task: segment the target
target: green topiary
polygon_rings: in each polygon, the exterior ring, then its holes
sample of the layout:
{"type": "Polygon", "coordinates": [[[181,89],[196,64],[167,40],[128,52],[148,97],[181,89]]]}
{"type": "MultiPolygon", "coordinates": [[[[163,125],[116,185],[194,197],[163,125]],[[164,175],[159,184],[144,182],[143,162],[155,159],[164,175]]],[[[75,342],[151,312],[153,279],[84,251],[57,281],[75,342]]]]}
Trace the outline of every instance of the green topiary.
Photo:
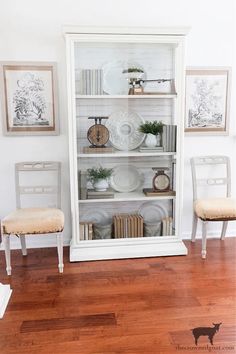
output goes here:
{"type": "Polygon", "coordinates": [[[161,134],[163,130],[163,124],[160,120],[159,122],[155,121],[151,122],[152,121],[146,121],[146,122],[140,125],[139,127],[139,131],[146,134],[152,134],[154,135],[161,134]]]}
{"type": "Polygon", "coordinates": [[[105,179],[109,178],[112,174],[113,170],[111,167],[111,169],[103,168],[101,166],[97,168],[92,168],[87,170],[88,174],[89,180],[93,183],[101,179],[105,179]]]}
{"type": "Polygon", "coordinates": [[[140,73],[144,73],[144,71],[140,68],[135,67],[131,67],[127,69],[125,69],[121,72],[124,73],[132,73],[136,72],[140,73]]]}

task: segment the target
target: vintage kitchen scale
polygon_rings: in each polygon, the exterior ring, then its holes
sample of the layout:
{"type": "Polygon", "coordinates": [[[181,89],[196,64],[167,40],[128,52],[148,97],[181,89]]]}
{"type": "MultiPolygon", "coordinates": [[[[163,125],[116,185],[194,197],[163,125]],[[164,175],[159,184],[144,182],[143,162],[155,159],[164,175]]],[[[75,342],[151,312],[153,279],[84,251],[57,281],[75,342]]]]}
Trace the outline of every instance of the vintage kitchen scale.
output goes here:
{"type": "Polygon", "coordinates": [[[158,94],[165,94],[161,92],[145,92],[144,89],[144,84],[150,82],[155,82],[158,84],[168,82],[170,82],[170,90],[169,94],[174,94],[176,93],[175,89],[174,80],[172,79],[146,79],[139,78],[135,79],[130,79],[129,82],[130,87],[129,91],[129,95],[140,95],[153,94],[151,95],[158,94]]]}
{"type": "Polygon", "coordinates": [[[169,167],[153,167],[152,169],[155,173],[155,174],[152,181],[152,188],[144,188],[143,191],[146,196],[169,195],[167,196],[170,196],[175,195],[175,191],[171,190],[170,185],[170,180],[169,176],[165,173],[165,171],[169,171],[169,167]]]}
{"type": "Polygon", "coordinates": [[[87,138],[91,145],[88,147],[84,147],[83,151],[85,152],[83,153],[100,153],[113,152],[113,148],[111,147],[107,147],[106,145],[109,139],[109,131],[106,126],[102,124],[102,120],[108,119],[108,117],[100,116],[102,117],[88,117],[89,120],[94,120],[94,124],[89,128],[87,134],[87,138]]]}

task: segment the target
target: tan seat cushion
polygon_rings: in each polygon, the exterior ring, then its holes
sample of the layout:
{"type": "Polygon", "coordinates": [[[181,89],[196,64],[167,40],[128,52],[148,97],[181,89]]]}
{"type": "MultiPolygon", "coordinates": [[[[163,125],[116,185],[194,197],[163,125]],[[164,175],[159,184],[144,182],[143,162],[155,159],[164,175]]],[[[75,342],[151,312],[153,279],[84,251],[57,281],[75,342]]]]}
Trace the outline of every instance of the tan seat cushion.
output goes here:
{"type": "Polygon", "coordinates": [[[8,234],[38,234],[60,232],[64,229],[64,216],[63,212],[59,209],[53,208],[22,208],[15,211],[11,213],[2,220],[3,233],[8,234]]]}
{"type": "Polygon", "coordinates": [[[232,219],[230,220],[236,219],[236,199],[228,198],[211,198],[209,199],[199,199],[195,201],[194,205],[194,209],[198,217],[204,220],[217,220],[232,219]]]}

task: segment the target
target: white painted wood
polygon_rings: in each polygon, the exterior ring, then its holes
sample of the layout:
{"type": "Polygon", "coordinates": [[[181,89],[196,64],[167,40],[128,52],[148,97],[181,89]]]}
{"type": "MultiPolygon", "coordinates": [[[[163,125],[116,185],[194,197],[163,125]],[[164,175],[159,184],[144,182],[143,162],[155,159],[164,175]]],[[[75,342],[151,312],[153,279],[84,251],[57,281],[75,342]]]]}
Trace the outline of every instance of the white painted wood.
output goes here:
{"type": "Polygon", "coordinates": [[[202,224],[202,249],[201,254],[203,259],[207,258],[206,257],[207,251],[206,252],[207,236],[207,221],[203,221],[202,224]]]}
{"type": "Polygon", "coordinates": [[[27,255],[26,242],[25,235],[20,235],[20,239],[22,251],[22,255],[25,256],[27,255]]]}
{"type": "Polygon", "coordinates": [[[187,255],[187,249],[183,243],[180,239],[173,239],[168,242],[165,239],[164,242],[160,242],[153,240],[149,243],[143,242],[145,238],[136,243],[132,239],[132,242],[124,242],[117,245],[102,245],[100,246],[93,242],[89,242],[91,246],[88,245],[82,246],[83,241],[79,245],[70,248],[70,261],[85,261],[92,260],[113,259],[136,258],[149,257],[183,255],[187,255]]]}
{"type": "Polygon", "coordinates": [[[140,152],[135,150],[127,152],[128,151],[119,151],[117,150],[112,153],[103,153],[91,154],[79,153],[77,156],[80,158],[98,158],[109,157],[114,158],[119,157],[152,157],[157,156],[155,157],[161,156],[159,157],[168,156],[173,156],[175,159],[175,152],[140,152]]]}
{"type": "Polygon", "coordinates": [[[81,204],[94,203],[104,203],[109,202],[107,203],[119,202],[123,202],[130,201],[128,202],[137,201],[144,201],[149,202],[159,200],[171,200],[175,199],[175,196],[158,196],[148,197],[144,195],[142,191],[139,192],[137,191],[133,192],[127,193],[118,193],[120,192],[114,193],[114,198],[110,199],[91,199],[79,200],[80,205],[81,204]]]}
{"type": "Polygon", "coordinates": [[[7,275],[11,275],[11,263],[10,246],[10,235],[4,235],[3,233],[3,238],[5,251],[6,267],[6,269],[7,275]]]}
{"type": "Polygon", "coordinates": [[[77,155],[76,116],[76,106],[75,91],[74,52],[74,41],[68,35],[66,38],[66,45],[67,73],[67,81],[68,103],[68,119],[69,141],[69,148],[70,170],[70,184],[71,206],[72,228],[72,248],[75,243],[77,238],[76,235],[79,235],[79,220],[78,197],[78,178],[77,155]]]}
{"type": "Polygon", "coordinates": [[[57,234],[57,243],[58,259],[58,264],[59,272],[62,273],[63,273],[64,264],[63,263],[63,232],[59,233],[61,234],[57,234]]]}
{"type": "MultiPolygon", "coordinates": [[[[32,162],[26,162],[16,163],[15,168],[16,197],[17,207],[18,209],[23,207],[22,199],[24,195],[54,195],[56,200],[56,205],[50,206],[47,207],[55,207],[60,208],[61,204],[61,163],[53,161],[34,161],[32,162]],[[47,182],[51,178],[56,186],[48,185],[28,185],[28,179],[23,179],[25,172],[28,176],[29,173],[34,175],[34,178],[36,178],[36,173],[40,184],[43,179],[42,172],[47,172],[49,171],[53,172],[53,176],[44,176],[47,182]],[[54,173],[54,172],[56,172],[56,177],[54,173]]],[[[7,274],[11,275],[10,245],[10,239],[11,235],[9,234],[7,235],[3,235],[5,249],[6,267],[7,274]]],[[[62,236],[60,236],[60,243],[58,247],[59,257],[59,271],[62,272],[63,268],[62,258],[63,246],[62,236]]],[[[25,256],[27,255],[25,235],[19,233],[15,236],[19,236],[22,250],[22,254],[25,256]]],[[[37,200],[36,202],[36,207],[40,207],[37,200]]],[[[46,229],[44,234],[48,234],[48,229],[46,229]]],[[[30,184],[32,181],[30,177],[30,184]]],[[[44,208],[46,203],[44,202],[44,208]]]]}
{"type": "MultiPolygon", "coordinates": [[[[202,195],[204,196],[200,199],[207,199],[208,195],[207,193],[209,188],[207,187],[215,188],[213,198],[222,197],[222,191],[224,196],[228,198],[231,196],[231,168],[229,156],[213,155],[209,156],[199,156],[190,158],[191,165],[193,188],[193,202],[199,198],[199,189],[203,190],[202,195]],[[205,175],[204,178],[199,178],[200,172],[202,172],[201,174],[205,175]],[[224,187],[223,191],[218,189],[223,186],[224,187]],[[206,167],[211,168],[206,172],[206,167]],[[215,175],[215,170],[216,170],[217,177],[215,175]],[[203,171],[199,171],[201,167],[203,171]],[[220,174],[220,177],[217,176],[220,174]]],[[[206,236],[207,222],[203,220],[202,231],[202,258],[206,258],[206,236]]],[[[192,229],[192,241],[195,240],[198,217],[194,214],[192,229]]],[[[221,240],[224,240],[228,224],[228,220],[223,220],[223,225],[221,233],[221,240]]],[[[211,220],[214,221],[222,221],[222,220],[211,220]]]]}
{"type": "Polygon", "coordinates": [[[56,205],[59,209],[61,206],[61,163],[52,161],[35,161],[31,162],[21,162],[15,164],[15,176],[16,196],[17,208],[22,208],[22,195],[28,194],[43,195],[55,195],[56,199],[56,205]],[[26,184],[22,185],[22,178],[24,173],[33,173],[35,180],[39,172],[41,177],[43,172],[47,172],[55,171],[56,175],[56,183],[53,185],[33,185],[26,184]]]}
{"type": "Polygon", "coordinates": [[[200,187],[211,187],[215,186],[226,185],[226,191],[225,195],[230,198],[231,194],[231,171],[230,160],[228,156],[213,155],[211,156],[206,156],[194,157],[190,159],[191,165],[192,174],[193,188],[193,198],[195,201],[198,197],[200,187]],[[219,176],[216,177],[211,174],[210,179],[208,176],[204,178],[199,178],[197,175],[197,168],[204,166],[210,166],[214,167],[219,165],[222,166],[220,174],[220,178],[219,176]]]}
{"type": "Polygon", "coordinates": [[[198,222],[198,218],[195,212],[193,213],[193,217],[192,232],[191,241],[194,242],[195,242],[196,236],[197,226],[198,222]]]}
{"type": "Polygon", "coordinates": [[[123,27],[107,26],[102,27],[88,26],[69,25],[67,26],[63,26],[63,31],[64,35],[83,33],[97,34],[99,33],[104,34],[108,33],[115,34],[131,34],[135,35],[140,34],[145,35],[143,34],[160,35],[178,35],[182,36],[187,35],[191,28],[187,26],[177,27],[164,27],[166,26],[158,27],[133,27],[121,26],[123,27]]]}
{"type": "Polygon", "coordinates": [[[10,285],[6,284],[5,285],[1,283],[0,284],[0,319],[4,318],[3,317],[8,304],[12,291],[10,287],[10,285]]]}
{"type": "Polygon", "coordinates": [[[162,94],[154,95],[156,94],[150,95],[104,95],[84,95],[76,94],[76,99],[83,99],[87,100],[94,99],[109,99],[107,100],[116,99],[127,99],[132,100],[137,99],[141,100],[156,99],[168,99],[172,98],[172,99],[176,98],[176,95],[178,94],[162,94]]]}
{"type": "MultiPolygon", "coordinates": [[[[186,249],[181,240],[183,150],[183,130],[184,80],[184,30],[166,29],[157,33],[139,29],[136,33],[131,31],[127,36],[127,29],[121,28],[119,33],[108,28],[79,28],[70,27],[65,34],[67,46],[68,101],[69,131],[71,200],[72,224],[72,238],[70,252],[71,261],[81,260],[138,257],[178,254],[186,254],[186,249]],[[102,115],[109,115],[122,106],[137,111],[147,120],[162,120],[165,124],[178,124],[177,152],[167,154],[165,153],[143,154],[137,151],[123,152],[117,152],[113,154],[83,154],[82,147],[88,145],[86,134],[88,127],[87,116],[102,115]],[[78,200],[78,182],[77,175],[78,167],[82,170],[99,163],[100,160],[105,167],[117,165],[125,160],[133,164],[141,171],[145,171],[145,184],[148,180],[147,169],[158,161],[167,164],[176,159],[176,183],[177,197],[157,197],[147,198],[140,190],[129,194],[116,193],[114,199],[92,200],[78,200]],[[79,220],[83,220],[83,216],[90,207],[91,212],[99,206],[102,210],[108,210],[110,218],[114,212],[118,212],[129,206],[130,210],[135,210],[136,204],[146,201],[167,203],[166,208],[171,214],[172,202],[174,203],[175,225],[175,237],[163,237],[161,243],[158,237],[153,237],[151,243],[144,238],[127,240],[122,245],[116,240],[109,240],[108,244],[98,243],[103,240],[80,241],[79,232],[79,220]],[[156,75],[175,79],[177,96],[171,94],[165,95],[127,96],[112,95],[86,96],[79,94],[78,76],[81,68],[97,68],[111,60],[126,59],[127,55],[134,60],[145,62],[145,66],[149,75],[156,75]]],[[[149,184],[151,180],[149,176],[149,184]]]]}
{"type": "Polygon", "coordinates": [[[221,235],[221,240],[224,240],[225,238],[227,228],[228,224],[228,221],[223,221],[223,223],[221,235]]]}

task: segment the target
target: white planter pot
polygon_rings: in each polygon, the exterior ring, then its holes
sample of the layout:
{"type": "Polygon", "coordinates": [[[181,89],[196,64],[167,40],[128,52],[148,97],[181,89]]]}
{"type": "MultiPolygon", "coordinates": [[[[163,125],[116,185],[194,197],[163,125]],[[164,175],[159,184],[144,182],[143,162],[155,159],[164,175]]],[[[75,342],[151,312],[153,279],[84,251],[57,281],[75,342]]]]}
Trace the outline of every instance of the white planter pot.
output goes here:
{"type": "Polygon", "coordinates": [[[140,72],[132,72],[128,73],[124,73],[125,77],[129,80],[134,81],[132,80],[142,79],[144,75],[144,73],[140,72]]]}
{"type": "Polygon", "coordinates": [[[161,146],[161,134],[157,134],[156,137],[156,146],[161,146]]]}
{"type": "Polygon", "coordinates": [[[99,180],[93,183],[93,188],[94,186],[95,191],[106,191],[109,186],[109,184],[107,180],[105,179],[99,179],[99,180]]]}
{"type": "Polygon", "coordinates": [[[156,135],[150,134],[150,133],[146,135],[145,144],[146,146],[152,148],[150,147],[154,147],[158,144],[157,143],[156,135]]]}

